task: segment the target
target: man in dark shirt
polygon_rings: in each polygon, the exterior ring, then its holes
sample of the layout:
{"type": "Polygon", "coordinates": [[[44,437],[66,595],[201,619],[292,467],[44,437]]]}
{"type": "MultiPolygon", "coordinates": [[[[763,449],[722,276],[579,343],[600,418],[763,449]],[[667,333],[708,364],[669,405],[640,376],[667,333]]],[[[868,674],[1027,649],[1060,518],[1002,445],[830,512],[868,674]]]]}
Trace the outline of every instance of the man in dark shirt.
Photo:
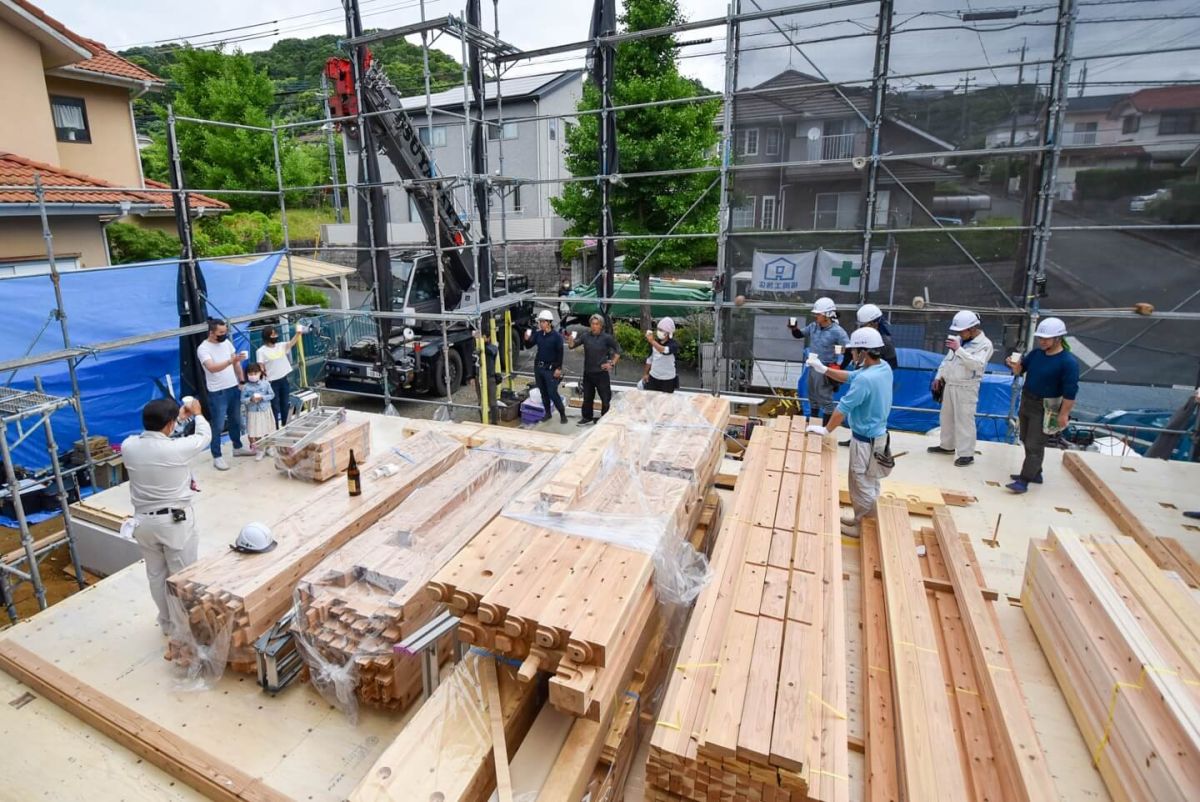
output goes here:
{"type": "Polygon", "coordinates": [[[524,338],[535,345],[535,378],[538,389],[541,395],[545,413],[542,421],[550,420],[552,416],[552,408],[557,408],[562,424],[567,422],[564,404],[558,392],[564,351],[563,336],[553,329],[553,316],[550,311],[544,310],[538,314],[538,331],[527,331],[524,338]]]}
{"type": "Polygon", "coordinates": [[[612,395],[610,375],[620,358],[621,352],[615,337],[604,330],[604,318],[598,314],[593,314],[589,320],[589,330],[578,335],[573,331],[568,345],[572,349],[582,346],[584,350],[584,364],[582,380],[583,397],[582,418],[577,425],[583,426],[595,423],[594,412],[594,399],[598,391],[601,402],[601,417],[608,412],[612,395]]]}
{"type": "Polygon", "coordinates": [[[1027,492],[1029,483],[1042,483],[1042,469],[1047,433],[1056,433],[1066,428],[1078,392],[1079,378],[1078,361],[1062,345],[1067,331],[1065,325],[1059,318],[1047,317],[1040,322],[1035,332],[1037,347],[1018,359],[1009,358],[1005,361],[1015,375],[1025,376],[1018,415],[1019,436],[1024,446],[1025,456],[1021,472],[1011,476],[1012,482],[1005,486],[1017,495],[1027,492]]]}

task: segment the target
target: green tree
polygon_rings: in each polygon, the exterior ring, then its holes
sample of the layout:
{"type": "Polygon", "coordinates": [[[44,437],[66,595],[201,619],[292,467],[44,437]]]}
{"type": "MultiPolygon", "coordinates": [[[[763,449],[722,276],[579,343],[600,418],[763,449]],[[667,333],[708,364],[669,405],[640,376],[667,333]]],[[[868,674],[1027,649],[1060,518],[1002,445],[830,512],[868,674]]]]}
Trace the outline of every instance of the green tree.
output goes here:
{"type": "MultiPolygon", "coordinates": [[[[716,100],[620,111],[616,113],[620,173],[633,173],[717,165],[715,150],[720,137],[714,122],[719,108],[716,100]]],[[[714,174],[701,173],[630,179],[609,191],[616,233],[632,235],[663,234],[675,226],[675,233],[715,232],[720,193],[712,185],[714,174]]],[[[697,84],[679,73],[675,42],[669,35],[619,44],[616,50],[612,103],[617,106],[697,96],[697,84]]],[[[715,237],[709,238],[658,240],[626,240],[621,247],[630,268],[638,271],[641,299],[649,298],[649,276],[686,269],[715,256],[715,237]]],[[[596,235],[600,224],[600,191],[593,182],[568,183],[551,205],[568,223],[568,236],[596,235]]],[[[599,114],[584,114],[568,132],[566,162],[573,175],[588,176],[599,173],[598,142],[599,114]]],[[[683,20],[677,0],[627,0],[620,21],[626,31],[637,31],[675,24],[683,20]]],[[[589,82],[577,107],[582,112],[600,108],[600,91],[589,82]]],[[[650,307],[642,307],[643,330],[649,326],[650,307]]]]}

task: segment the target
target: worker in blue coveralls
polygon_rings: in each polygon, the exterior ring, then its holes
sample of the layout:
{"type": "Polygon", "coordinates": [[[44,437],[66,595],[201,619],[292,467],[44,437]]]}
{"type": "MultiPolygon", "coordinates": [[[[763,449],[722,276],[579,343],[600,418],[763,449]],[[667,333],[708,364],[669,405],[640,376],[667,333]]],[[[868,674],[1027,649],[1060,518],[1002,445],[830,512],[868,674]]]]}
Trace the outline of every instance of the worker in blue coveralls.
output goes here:
{"type": "MultiPolygon", "coordinates": [[[[788,326],[793,337],[808,340],[809,347],[823,364],[834,365],[841,363],[841,354],[848,341],[847,333],[838,323],[836,306],[831,298],[821,297],[816,300],[811,309],[816,320],[800,329],[795,318],[789,318],[788,326]]],[[[827,423],[834,408],[833,397],[839,386],[837,382],[810,369],[807,374],[807,395],[813,417],[819,415],[827,423]]]]}

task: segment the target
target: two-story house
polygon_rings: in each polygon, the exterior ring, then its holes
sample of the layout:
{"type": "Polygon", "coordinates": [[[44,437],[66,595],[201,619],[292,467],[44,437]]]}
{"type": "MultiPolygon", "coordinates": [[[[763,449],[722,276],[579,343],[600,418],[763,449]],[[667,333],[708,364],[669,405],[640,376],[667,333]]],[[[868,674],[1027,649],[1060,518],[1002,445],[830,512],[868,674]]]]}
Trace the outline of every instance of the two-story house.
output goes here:
{"type": "MultiPolygon", "coordinates": [[[[169,216],[171,195],[138,191],[155,185],[143,178],[131,105],[134,98],[163,87],[162,79],[109,51],[100,43],[77,34],[25,0],[0,0],[0,101],[6,113],[0,115],[0,241],[0,276],[44,272],[47,268],[39,204],[34,190],[35,176],[47,187],[77,187],[83,191],[47,190],[45,200],[59,269],[67,270],[109,265],[104,225],[130,215],[169,216]]],[[[228,210],[227,204],[210,198],[193,196],[191,214],[228,210]]]]}
{"type": "MultiPolygon", "coordinates": [[[[504,191],[505,232],[510,239],[532,239],[562,236],[567,223],[552,210],[549,200],[559,194],[562,186],[552,183],[519,183],[570,177],[565,163],[566,131],[582,92],[582,71],[572,70],[554,74],[512,78],[486,83],[485,119],[506,119],[506,123],[487,126],[487,162],[489,174],[515,179],[504,191]]],[[[472,172],[465,160],[463,113],[464,94],[461,87],[431,94],[432,122],[427,118],[425,95],[403,98],[403,107],[411,117],[440,175],[463,175],[472,172]]],[[[389,187],[386,191],[390,243],[424,242],[429,239],[414,205],[401,187],[389,187]]],[[[531,271],[530,267],[544,266],[546,276],[532,276],[539,285],[557,286],[557,265],[554,261],[554,247],[525,245],[511,247],[509,263],[515,270],[531,271]]],[[[325,226],[325,240],[334,246],[355,243],[358,205],[351,204],[351,224],[325,226]]],[[[358,153],[347,138],[345,148],[347,181],[355,184],[359,166],[358,153]]],[[[493,193],[490,230],[493,241],[501,240],[500,198],[493,193]]],[[[467,200],[465,188],[454,190],[458,208],[465,220],[473,207],[467,200]]],[[[382,181],[398,181],[398,172],[387,159],[379,160],[382,181]]]]}
{"type": "MultiPolygon", "coordinates": [[[[869,149],[866,122],[871,112],[871,92],[860,87],[834,86],[791,68],[755,87],[756,93],[737,97],[734,114],[734,203],[730,226],[735,230],[809,230],[854,229],[862,224],[865,162],[869,149]]],[[[942,154],[952,151],[954,146],[904,121],[885,116],[881,129],[881,153],[922,155],[918,158],[889,160],[877,179],[876,226],[902,227],[930,224],[929,218],[920,211],[920,205],[930,208],[936,182],[953,178],[956,174],[940,165],[942,154]]]]}
{"type": "Polygon", "coordinates": [[[1152,163],[1178,167],[1200,143],[1200,85],[1173,85],[1138,90],[1111,106],[1108,116],[1111,120],[1120,124],[1120,132],[1116,141],[1123,144],[1134,144],[1143,148],[1152,163]]]}

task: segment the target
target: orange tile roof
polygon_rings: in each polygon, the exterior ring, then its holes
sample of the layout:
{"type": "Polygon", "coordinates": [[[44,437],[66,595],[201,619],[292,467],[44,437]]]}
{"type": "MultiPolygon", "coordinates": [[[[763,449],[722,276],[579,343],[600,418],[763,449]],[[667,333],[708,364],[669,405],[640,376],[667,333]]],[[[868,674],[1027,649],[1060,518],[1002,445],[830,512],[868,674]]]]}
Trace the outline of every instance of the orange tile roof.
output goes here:
{"type": "Polygon", "coordinates": [[[82,36],[72,31],[63,24],[26,0],[11,0],[17,5],[84,49],[92,53],[91,57],[70,66],[98,74],[138,81],[145,81],[163,84],[163,79],[107,49],[102,43],[82,36]]]}
{"type": "MultiPolygon", "coordinates": [[[[40,175],[44,186],[57,187],[78,187],[79,189],[52,189],[45,192],[47,204],[63,203],[113,205],[125,203],[162,210],[171,208],[171,197],[164,193],[149,193],[119,189],[110,183],[94,177],[23,157],[12,153],[0,152],[0,186],[29,186],[28,190],[0,190],[0,203],[38,203],[34,189],[35,175],[40,175]]],[[[228,210],[229,205],[205,195],[189,195],[189,208],[198,209],[228,210]]],[[[147,185],[153,188],[165,188],[169,186],[159,182],[147,181],[147,185]]]]}
{"type": "Polygon", "coordinates": [[[1200,86],[1194,85],[1176,85],[1151,88],[1140,90],[1130,95],[1129,100],[1138,110],[1144,113],[1148,113],[1172,110],[1183,110],[1200,109],[1200,86]]]}

